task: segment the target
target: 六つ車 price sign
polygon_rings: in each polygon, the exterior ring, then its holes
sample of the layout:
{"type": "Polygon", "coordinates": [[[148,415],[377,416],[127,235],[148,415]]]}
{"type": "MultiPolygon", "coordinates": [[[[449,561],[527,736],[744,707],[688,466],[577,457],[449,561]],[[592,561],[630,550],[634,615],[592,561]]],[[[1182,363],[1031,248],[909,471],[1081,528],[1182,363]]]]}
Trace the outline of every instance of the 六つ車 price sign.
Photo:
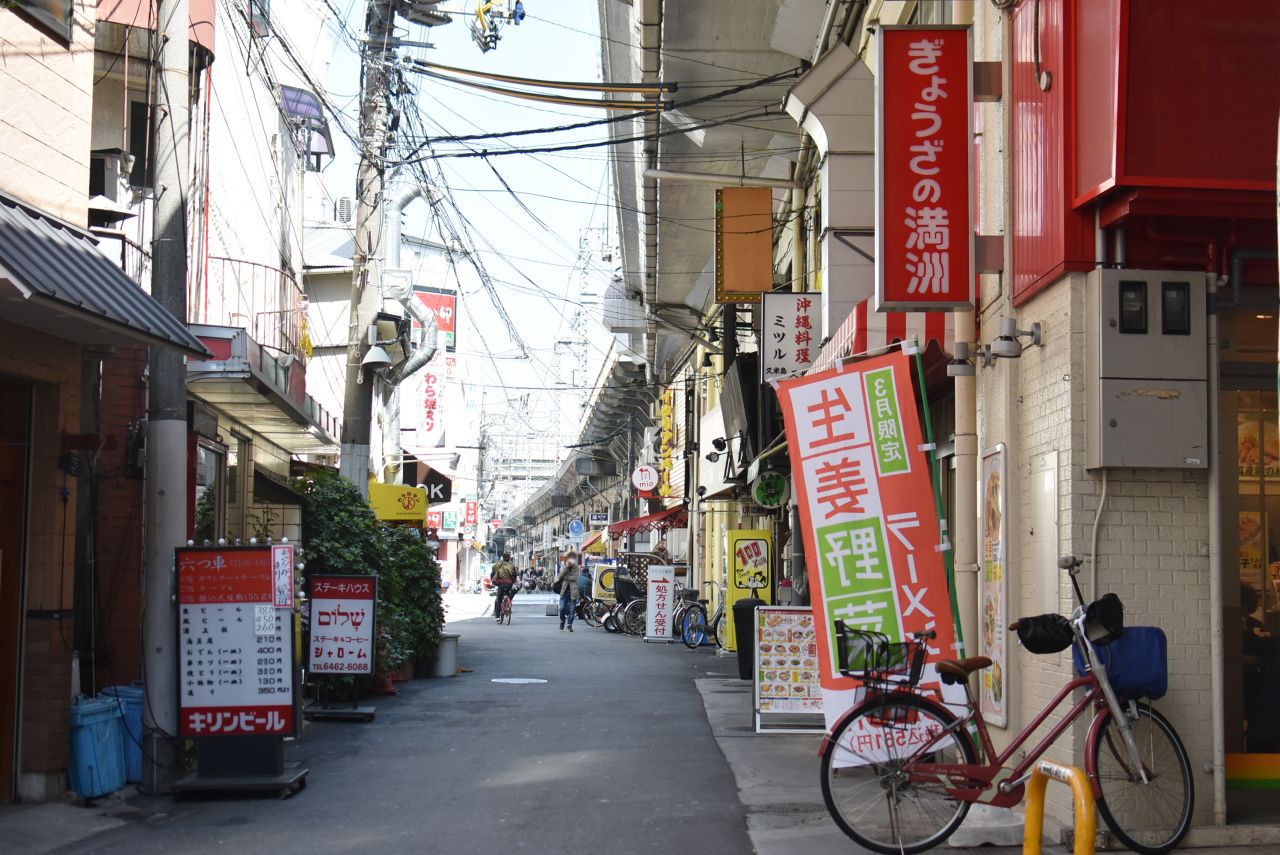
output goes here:
{"type": "Polygon", "coordinates": [[[295,734],[291,610],[276,607],[277,560],[283,567],[283,559],[270,546],[254,547],[184,548],[176,550],[179,602],[180,710],[179,733],[185,737],[285,735],[295,734]]]}
{"type": "Polygon", "coordinates": [[[309,670],[316,674],[372,674],[374,663],[374,618],[377,588],[377,576],[329,575],[312,577],[309,656],[309,670]]]}
{"type": "MultiPolygon", "coordinates": [[[[855,702],[856,680],[841,675],[834,628],[837,618],[852,628],[882,633],[893,643],[909,640],[911,633],[933,630],[938,636],[929,643],[929,660],[957,654],[957,639],[941,538],[930,474],[913,397],[909,357],[898,352],[842,368],[780,382],[777,388],[784,412],[811,584],[825,717],[830,725],[855,702]]],[[[941,689],[931,661],[921,682],[926,689],[941,689]]]]}

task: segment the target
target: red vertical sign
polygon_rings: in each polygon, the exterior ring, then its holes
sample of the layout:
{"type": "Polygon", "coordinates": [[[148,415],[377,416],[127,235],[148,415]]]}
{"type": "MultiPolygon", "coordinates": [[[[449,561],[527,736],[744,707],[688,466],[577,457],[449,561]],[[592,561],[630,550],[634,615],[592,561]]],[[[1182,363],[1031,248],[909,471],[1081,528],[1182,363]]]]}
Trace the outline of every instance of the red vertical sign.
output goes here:
{"type": "Polygon", "coordinates": [[[877,108],[876,311],[913,311],[968,307],[973,301],[972,114],[971,51],[968,27],[880,27],[878,31],[877,108]]]}
{"type": "Polygon", "coordinates": [[[464,524],[473,526],[477,524],[478,514],[476,501],[467,501],[465,507],[465,515],[464,524]]]}

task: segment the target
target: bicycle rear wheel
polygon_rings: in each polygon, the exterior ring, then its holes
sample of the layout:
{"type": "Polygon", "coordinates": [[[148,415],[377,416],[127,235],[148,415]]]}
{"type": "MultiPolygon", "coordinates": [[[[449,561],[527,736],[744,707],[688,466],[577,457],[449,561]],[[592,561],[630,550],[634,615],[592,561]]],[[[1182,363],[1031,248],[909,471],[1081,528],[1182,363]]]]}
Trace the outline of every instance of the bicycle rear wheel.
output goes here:
{"type": "Polygon", "coordinates": [[[949,795],[935,774],[912,774],[915,764],[974,764],[977,757],[969,734],[960,728],[928,741],[956,719],[946,708],[919,696],[903,693],[888,693],[864,703],[839,724],[824,744],[821,763],[821,785],[826,806],[836,824],[859,845],[886,855],[903,855],[921,852],[942,843],[953,833],[968,812],[969,804],[949,795]]]}
{"type": "Polygon", "coordinates": [[[716,645],[718,649],[725,650],[725,638],[724,634],[725,626],[724,611],[720,610],[711,621],[709,628],[711,639],[716,645]]]}
{"type": "Polygon", "coordinates": [[[644,599],[637,599],[629,603],[623,613],[621,624],[626,632],[636,635],[643,635],[646,628],[646,604],[644,599]]]}
{"type": "Polygon", "coordinates": [[[1177,846],[1189,829],[1194,800],[1194,786],[1187,752],[1175,730],[1163,716],[1147,704],[1136,706],[1137,717],[1130,715],[1130,724],[1148,781],[1144,783],[1134,764],[1127,746],[1109,711],[1102,711],[1105,718],[1091,747],[1092,774],[1096,776],[1102,795],[1097,801],[1098,811],[1112,832],[1131,850],[1149,855],[1161,855],[1177,846]]]}
{"type": "Polygon", "coordinates": [[[707,639],[708,631],[706,612],[701,605],[693,604],[686,611],[681,625],[681,638],[686,647],[695,649],[702,645],[707,639]]]}
{"type": "Polygon", "coordinates": [[[512,618],[512,600],[510,596],[504,599],[502,610],[502,622],[508,625],[510,625],[512,618]]]}

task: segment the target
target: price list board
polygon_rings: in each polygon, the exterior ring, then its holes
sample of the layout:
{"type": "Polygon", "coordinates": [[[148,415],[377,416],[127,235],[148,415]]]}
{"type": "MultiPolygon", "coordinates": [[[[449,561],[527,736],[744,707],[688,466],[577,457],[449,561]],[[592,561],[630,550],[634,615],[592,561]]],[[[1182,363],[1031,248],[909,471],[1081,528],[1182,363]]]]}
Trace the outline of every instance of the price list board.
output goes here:
{"type": "Polygon", "coordinates": [[[186,548],[177,550],[180,699],[180,735],[187,737],[244,736],[288,736],[296,733],[293,695],[292,622],[290,609],[277,607],[275,594],[278,558],[270,546],[254,547],[186,548]]]}

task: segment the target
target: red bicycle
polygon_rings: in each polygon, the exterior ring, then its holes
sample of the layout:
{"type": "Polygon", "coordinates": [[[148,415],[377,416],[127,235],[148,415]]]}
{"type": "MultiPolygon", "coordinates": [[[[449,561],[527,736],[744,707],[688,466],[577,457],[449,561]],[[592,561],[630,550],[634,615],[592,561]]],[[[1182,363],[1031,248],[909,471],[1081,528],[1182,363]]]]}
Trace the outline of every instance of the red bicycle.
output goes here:
{"type": "Polygon", "coordinates": [[[1110,598],[1113,612],[1121,606],[1112,594],[1086,608],[1074,575],[1081,562],[1067,555],[1059,565],[1069,571],[1080,603],[1069,620],[1053,614],[1017,621],[1009,629],[1040,630],[1036,645],[1027,644],[1030,634],[1018,633],[1032,652],[1054,652],[1075,646],[1081,672],[999,753],[967,685],[970,675],[993,664],[986,656],[936,662],[941,682],[963,685],[967,699],[960,715],[917,690],[926,654],[926,634],[899,643],[836,623],[842,673],[863,680],[867,698],[847,713],[824,739],[821,750],[821,785],[828,810],[839,827],[861,846],[888,855],[922,852],[945,841],[961,823],[973,802],[1009,808],[1019,803],[1035,763],[1071,724],[1091,709],[1093,714],[1085,745],[1085,766],[1099,811],[1108,827],[1129,849],[1150,855],[1168,852],[1182,840],[1190,825],[1194,794],[1190,763],[1181,739],[1163,715],[1125,690],[1118,692],[1108,677],[1108,665],[1117,669],[1121,660],[1099,651],[1124,629],[1101,618],[1099,604],[1110,598]],[[1018,756],[1032,735],[1078,689],[1083,693],[1039,742],[1018,756]],[[983,760],[979,761],[973,733],[977,733],[983,760]]]}

